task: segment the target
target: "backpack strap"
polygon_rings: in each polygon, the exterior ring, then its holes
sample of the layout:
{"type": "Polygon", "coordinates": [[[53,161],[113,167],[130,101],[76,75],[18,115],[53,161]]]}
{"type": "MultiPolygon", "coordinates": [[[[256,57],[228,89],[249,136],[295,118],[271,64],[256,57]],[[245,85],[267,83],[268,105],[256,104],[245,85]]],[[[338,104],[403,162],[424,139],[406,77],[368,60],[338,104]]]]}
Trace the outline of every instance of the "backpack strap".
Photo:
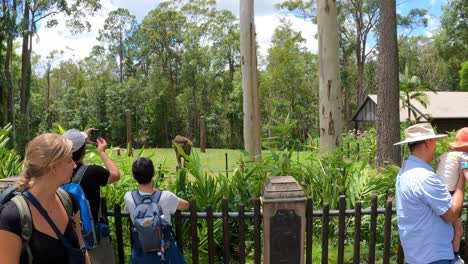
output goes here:
{"type": "Polygon", "coordinates": [[[32,217],[28,203],[22,195],[15,195],[12,199],[18,210],[20,218],[21,236],[23,242],[23,246],[28,256],[28,264],[32,264],[33,258],[32,252],[29,244],[32,234],[32,227],[33,229],[32,221],[32,217]]]}
{"type": "Polygon", "coordinates": [[[153,202],[158,204],[161,197],[163,191],[157,190],[159,191],[154,192],[152,195],[152,200],[153,202]]]}
{"type": "Polygon", "coordinates": [[[81,163],[81,166],[75,174],[72,179],[72,182],[76,183],[81,184],[81,179],[83,179],[83,176],[88,168],[89,167],[81,163]]]}
{"type": "Polygon", "coordinates": [[[56,192],[66,211],[68,215],[68,216],[72,217],[73,215],[73,204],[69,193],[66,191],[60,188],[58,188],[56,192]]]}
{"type": "Polygon", "coordinates": [[[134,190],[136,191],[132,191],[131,194],[134,201],[135,207],[136,207],[142,203],[143,203],[143,197],[140,195],[138,190],[134,190]]]}
{"type": "Polygon", "coordinates": [[[88,167],[89,166],[85,166],[87,165],[82,164],[72,179],[72,182],[75,183],[80,184],[83,177],[88,167]]]}
{"type": "Polygon", "coordinates": [[[143,203],[144,200],[150,198],[153,203],[159,203],[160,198],[162,193],[162,191],[158,191],[160,190],[154,192],[150,195],[141,195],[138,190],[136,190],[131,192],[135,205],[135,207],[142,203],[143,203]]]}

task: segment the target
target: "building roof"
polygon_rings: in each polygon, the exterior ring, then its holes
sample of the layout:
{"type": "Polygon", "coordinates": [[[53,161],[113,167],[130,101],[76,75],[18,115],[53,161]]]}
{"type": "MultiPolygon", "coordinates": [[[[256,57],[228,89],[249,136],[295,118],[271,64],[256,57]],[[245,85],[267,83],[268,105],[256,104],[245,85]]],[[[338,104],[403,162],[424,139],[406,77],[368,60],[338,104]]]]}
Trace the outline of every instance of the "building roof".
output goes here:
{"type": "MultiPolygon", "coordinates": [[[[434,92],[429,91],[424,92],[428,98],[428,102],[427,107],[425,107],[415,100],[411,100],[412,106],[420,118],[419,120],[422,121],[429,119],[468,119],[468,92],[434,92]]],[[[366,99],[351,120],[358,121],[374,121],[375,119],[377,101],[377,95],[369,95],[366,99]]],[[[400,104],[400,121],[406,121],[408,118],[408,110],[401,107],[401,101],[400,104]]],[[[414,120],[413,113],[410,118],[414,120]]]]}

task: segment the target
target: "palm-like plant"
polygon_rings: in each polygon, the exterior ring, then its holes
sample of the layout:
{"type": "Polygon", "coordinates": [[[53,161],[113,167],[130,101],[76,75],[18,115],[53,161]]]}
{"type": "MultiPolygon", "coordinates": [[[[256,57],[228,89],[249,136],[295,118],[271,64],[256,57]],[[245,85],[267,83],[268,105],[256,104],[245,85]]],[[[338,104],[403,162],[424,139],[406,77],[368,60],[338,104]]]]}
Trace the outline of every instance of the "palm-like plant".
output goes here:
{"type": "Polygon", "coordinates": [[[399,73],[400,91],[400,97],[402,109],[407,108],[408,114],[408,122],[411,122],[411,112],[416,118],[418,114],[414,106],[411,105],[411,101],[414,100],[418,102],[426,108],[429,102],[428,96],[424,93],[420,78],[415,75],[410,75],[409,72],[408,66],[406,63],[404,73],[399,73]]]}

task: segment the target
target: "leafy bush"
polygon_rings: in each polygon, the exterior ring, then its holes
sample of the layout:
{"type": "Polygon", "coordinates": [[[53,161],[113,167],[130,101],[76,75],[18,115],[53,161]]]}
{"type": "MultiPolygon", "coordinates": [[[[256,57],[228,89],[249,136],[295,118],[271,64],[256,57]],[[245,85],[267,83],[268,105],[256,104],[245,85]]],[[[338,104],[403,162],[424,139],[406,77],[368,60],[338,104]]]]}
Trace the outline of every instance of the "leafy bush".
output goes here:
{"type": "Polygon", "coordinates": [[[9,149],[8,145],[11,137],[9,137],[12,127],[10,124],[8,124],[0,130],[0,178],[4,178],[19,175],[21,168],[22,164],[19,156],[15,153],[13,149],[9,149]]]}

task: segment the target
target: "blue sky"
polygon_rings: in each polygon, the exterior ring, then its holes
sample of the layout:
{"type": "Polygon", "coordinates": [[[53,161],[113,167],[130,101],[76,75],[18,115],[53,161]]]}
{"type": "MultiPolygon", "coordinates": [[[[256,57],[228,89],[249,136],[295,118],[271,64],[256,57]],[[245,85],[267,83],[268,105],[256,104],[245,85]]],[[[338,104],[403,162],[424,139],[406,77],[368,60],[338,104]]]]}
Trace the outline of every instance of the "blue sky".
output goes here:
{"type": "MultiPolygon", "coordinates": [[[[102,27],[105,19],[110,11],[120,8],[127,8],[140,22],[148,12],[156,7],[162,0],[101,0],[102,8],[99,14],[91,19],[92,31],[73,36],[69,33],[64,24],[64,18],[60,16],[56,17],[61,23],[57,27],[49,29],[42,27],[38,29],[38,36],[33,44],[33,51],[44,59],[53,49],[66,51],[64,59],[72,58],[78,60],[87,56],[93,46],[99,44],[96,39],[98,30],[102,27]]],[[[286,0],[255,0],[255,19],[257,35],[257,40],[261,49],[257,52],[261,55],[265,55],[269,47],[274,30],[280,23],[281,13],[274,8],[274,4],[286,0]]],[[[429,11],[429,26],[426,28],[419,28],[413,33],[431,36],[434,30],[438,25],[438,20],[442,12],[441,6],[445,4],[447,0],[397,0],[397,13],[406,14],[411,8],[427,8],[429,11]]],[[[317,31],[317,27],[310,22],[293,16],[287,16],[286,19],[290,21],[294,30],[301,32],[306,41],[305,45],[312,53],[317,53],[318,47],[317,41],[314,37],[317,31]]],[[[228,9],[237,16],[239,15],[239,0],[217,0],[217,9],[228,9]]]]}

